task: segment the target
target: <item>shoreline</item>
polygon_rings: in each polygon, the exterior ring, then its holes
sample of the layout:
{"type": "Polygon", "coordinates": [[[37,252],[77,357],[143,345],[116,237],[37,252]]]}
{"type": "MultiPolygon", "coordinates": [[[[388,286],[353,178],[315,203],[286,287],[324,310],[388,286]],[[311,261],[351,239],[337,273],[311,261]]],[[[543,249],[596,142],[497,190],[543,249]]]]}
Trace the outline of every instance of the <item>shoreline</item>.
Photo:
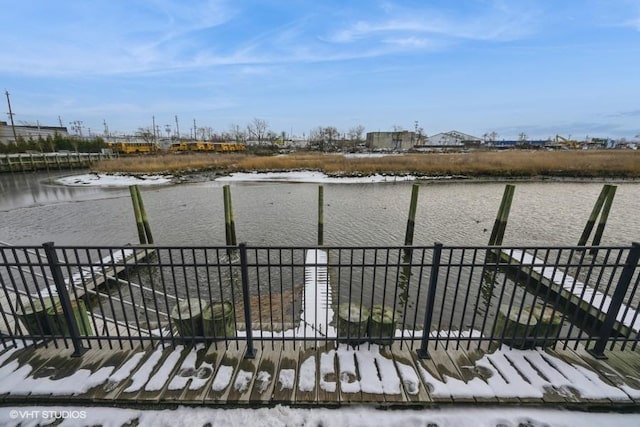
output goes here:
{"type": "Polygon", "coordinates": [[[471,184],[490,183],[546,182],[555,183],[610,183],[614,184],[635,183],[640,183],[640,178],[632,177],[581,177],[547,176],[543,175],[531,176],[424,176],[401,174],[379,174],[363,175],[327,174],[323,172],[308,170],[290,170],[288,171],[259,171],[220,173],[220,171],[195,171],[178,174],[156,174],[125,172],[118,172],[100,173],[92,172],[65,176],[55,179],[55,184],[72,187],[99,187],[112,188],[123,187],[135,184],[146,186],[160,186],[203,183],[207,182],[267,184],[280,183],[335,184],[387,184],[418,183],[426,185],[431,185],[449,183],[467,183],[471,184]]]}

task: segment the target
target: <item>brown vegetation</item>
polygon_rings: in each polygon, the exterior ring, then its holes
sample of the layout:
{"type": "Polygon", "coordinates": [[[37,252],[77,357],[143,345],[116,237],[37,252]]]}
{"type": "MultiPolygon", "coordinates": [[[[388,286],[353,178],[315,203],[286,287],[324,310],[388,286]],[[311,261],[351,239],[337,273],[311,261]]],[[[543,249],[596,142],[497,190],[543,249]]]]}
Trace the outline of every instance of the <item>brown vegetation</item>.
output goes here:
{"type": "Polygon", "coordinates": [[[93,170],[97,172],[164,173],[186,173],[205,170],[223,173],[249,171],[317,170],[332,175],[410,174],[424,176],[448,176],[453,175],[470,176],[515,177],[547,176],[552,177],[640,177],[640,152],[628,150],[568,151],[536,151],[514,150],[498,152],[483,151],[463,153],[419,153],[378,157],[348,157],[338,154],[304,153],[269,157],[244,154],[190,154],[125,157],[113,160],[102,161],[94,165],[93,170]]]}

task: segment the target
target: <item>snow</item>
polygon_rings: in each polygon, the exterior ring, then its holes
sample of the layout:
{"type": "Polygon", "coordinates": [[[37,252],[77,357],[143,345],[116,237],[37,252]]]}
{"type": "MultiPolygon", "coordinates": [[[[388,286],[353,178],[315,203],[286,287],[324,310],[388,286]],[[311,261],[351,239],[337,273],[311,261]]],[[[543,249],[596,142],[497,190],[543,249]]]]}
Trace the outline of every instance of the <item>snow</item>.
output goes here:
{"type": "Polygon", "coordinates": [[[217,182],[289,182],[312,183],[328,183],[351,184],[412,181],[417,179],[415,176],[408,175],[404,176],[386,175],[381,175],[377,174],[369,176],[347,177],[333,177],[317,171],[294,171],[290,172],[243,172],[233,173],[227,176],[216,178],[217,182]]]}
{"type": "Polygon", "coordinates": [[[221,427],[244,425],[267,426],[366,426],[422,427],[432,425],[440,427],[493,427],[497,426],[564,427],[579,425],[583,427],[599,427],[603,425],[614,425],[618,427],[637,427],[640,422],[640,415],[632,413],[597,413],[544,408],[462,407],[458,406],[412,410],[380,410],[369,407],[348,407],[337,409],[318,408],[308,409],[278,405],[270,408],[234,408],[230,409],[180,406],[174,409],[135,409],[77,406],[36,406],[0,407],[0,425],[14,425],[19,422],[23,427],[50,424],[59,418],[63,420],[60,426],[69,427],[91,425],[117,426],[126,425],[155,426],[190,425],[210,425],[221,427]]]}
{"type": "Polygon", "coordinates": [[[181,356],[182,351],[184,347],[182,346],[177,346],[169,355],[161,366],[160,368],[146,384],[144,388],[145,391],[157,391],[162,389],[169,376],[175,367],[179,360],[181,356]]]}
{"type": "Polygon", "coordinates": [[[259,393],[261,393],[265,392],[271,380],[271,374],[267,371],[259,371],[256,378],[256,385],[255,387],[259,393]]]}
{"type": "Polygon", "coordinates": [[[298,383],[298,387],[300,391],[304,392],[308,392],[312,391],[315,387],[316,360],[314,356],[310,356],[301,364],[300,369],[300,377],[298,383]]]}
{"type": "Polygon", "coordinates": [[[245,392],[248,388],[250,383],[253,376],[253,373],[249,371],[239,370],[234,384],[234,390],[235,390],[241,393],[245,392]]]}
{"type": "Polygon", "coordinates": [[[162,185],[171,184],[173,176],[169,175],[139,175],[117,174],[107,174],[93,173],[91,174],[75,175],[58,178],[55,182],[59,184],[67,186],[98,187],[127,187],[131,185],[145,186],[162,185]]]}
{"type": "Polygon", "coordinates": [[[131,378],[132,384],[124,390],[125,393],[136,392],[140,390],[148,380],[151,373],[160,360],[164,350],[160,348],[155,350],[143,364],[135,373],[131,378]]]}
{"type": "MultiPolygon", "coordinates": [[[[513,250],[505,253],[522,264],[527,266],[531,265],[533,270],[547,279],[559,285],[564,289],[592,306],[597,308],[602,312],[606,313],[612,301],[610,297],[577,280],[558,268],[551,266],[544,267],[545,262],[523,251],[517,250],[513,250]]],[[[636,332],[640,332],[640,317],[636,311],[622,304],[616,318],[617,321],[636,332]]]]}
{"type": "Polygon", "coordinates": [[[230,383],[231,379],[234,369],[234,367],[229,365],[221,365],[218,370],[212,384],[212,390],[219,392],[227,388],[230,383]]]}
{"type": "Polygon", "coordinates": [[[278,381],[280,385],[280,391],[287,389],[293,389],[295,381],[295,373],[296,373],[295,369],[281,369],[280,372],[278,381]]]}

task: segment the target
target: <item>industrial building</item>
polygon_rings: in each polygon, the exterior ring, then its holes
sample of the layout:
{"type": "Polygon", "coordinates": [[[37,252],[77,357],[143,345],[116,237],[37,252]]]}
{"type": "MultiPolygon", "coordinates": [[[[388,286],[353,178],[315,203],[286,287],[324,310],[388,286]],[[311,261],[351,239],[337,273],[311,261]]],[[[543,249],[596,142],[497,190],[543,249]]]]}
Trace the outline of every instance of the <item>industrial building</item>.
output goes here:
{"type": "Polygon", "coordinates": [[[68,131],[66,127],[49,126],[17,125],[13,127],[6,122],[0,120],[0,143],[5,144],[14,143],[16,138],[22,137],[27,141],[31,139],[35,140],[39,137],[45,139],[49,136],[53,137],[55,135],[68,136],[68,131]],[[15,131],[15,138],[14,135],[14,129],[15,131]]]}
{"type": "Polygon", "coordinates": [[[366,135],[366,145],[369,150],[400,151],[405,151],[411,149],[417,143],[416,134],[415,132],[407,131],[395,131],[391,132],[368,132],[366,135]]]}

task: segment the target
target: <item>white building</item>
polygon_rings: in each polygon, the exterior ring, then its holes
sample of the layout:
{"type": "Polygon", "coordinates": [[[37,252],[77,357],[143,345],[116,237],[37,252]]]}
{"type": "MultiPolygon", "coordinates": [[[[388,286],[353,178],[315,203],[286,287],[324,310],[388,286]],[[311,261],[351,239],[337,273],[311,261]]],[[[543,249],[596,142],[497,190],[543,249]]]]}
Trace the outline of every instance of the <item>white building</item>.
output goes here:
{"type": "Polygon", "coordinates": [[[426,138],[425,146],[463,146],[470,143],[474,144],[478,144],[482,142],[482,139],[457,131],[453,130],[448,132],[439,133],[426,138]]]}

